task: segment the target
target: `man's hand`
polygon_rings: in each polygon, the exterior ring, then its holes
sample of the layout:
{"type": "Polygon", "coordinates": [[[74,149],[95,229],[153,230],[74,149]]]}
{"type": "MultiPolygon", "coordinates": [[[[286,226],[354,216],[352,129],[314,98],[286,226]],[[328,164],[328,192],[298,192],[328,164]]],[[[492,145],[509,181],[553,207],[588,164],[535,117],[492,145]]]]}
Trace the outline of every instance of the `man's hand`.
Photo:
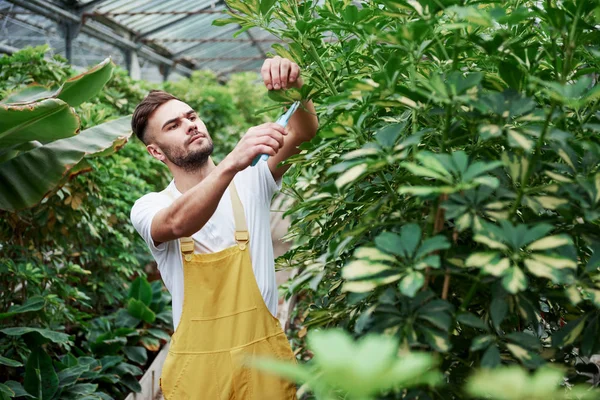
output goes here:
{"type": "Polygon", "coordinates": [[[272,122],[260,125],[250,128],[238,143],[232,152],[226,157],[225,161],[233,167],[235,171],[240,171],[251,165],[252,161],[260,154],[267,154],[274,157],[284,145],[284,136],[288,134],[281,125],[272,122]]]}
{"type": "Polygon", "coordinates": [[[276,55],[274,58],[266,59],[261,69],[261,73],[264,83],[268,90],[272,90],[287,89],[292,87],[301,88],[303,83],[300,74],[300,69],[298,65],[290,60],[276,55]]]}

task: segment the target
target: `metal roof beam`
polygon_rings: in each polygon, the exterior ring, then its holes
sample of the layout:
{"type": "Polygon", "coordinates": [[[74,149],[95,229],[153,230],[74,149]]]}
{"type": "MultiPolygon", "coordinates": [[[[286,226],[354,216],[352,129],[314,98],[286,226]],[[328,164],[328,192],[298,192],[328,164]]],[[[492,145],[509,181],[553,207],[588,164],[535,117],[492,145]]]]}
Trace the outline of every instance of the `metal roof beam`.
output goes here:
{"type": "Polygon", "coordinates": [[[162,39],[146,39],[141,41],[147,42],[160,43],[222,43],[251,43],[255,42],[264,43],[278,43],[276,42],[284,43],[277,39],[255,39],[221,38],[209,38],[205,39],[195,38],[164,38],[162,39]]]}
{"type": "Polygon", "coordinates": [[[0,43],[0,53],[4,53],[10,55],[18,51],[19,49],[16,48],[5,44],[0,43]]]}
{"type": "Polygon", "coordinates": [[[97,6],[99,6],[103,3],[110,1],[111,0],[93,0],[89,2],[78,6],[78,10],[83,12],[87,12],[97,6]]]}
{"type": "MultiPolygon", "coordinates": [[[[153,62],[166,65],[171,65],[175,64],[174,68],[179,72],[187,76],[191,75],[192,70],[182,65],[178,64],[173,60],[159,54],[147,46],[133,42],[120,36],[104,27],[94,24],[92,20],[82,26],[81,31],[91,36],[121,48],[137,51],[141,55],[153,62]]],[[[60,23],[66,21],[70,22],[81,23],[80,17],[50,3],[40,0],[8,0],[21,7],[35,12],[47,18],[60,23]]]]}
{"type": "MultiPolygon", "coordinates": [[[[182,22],[199,14],[189,14],[174,21],[163,24],[159,26],[141,34],[141,35],[137,36],[137,39],[141,39],[156,33],[166,28],[182,22]]],[[[214,8],[222,4],[223,4],[223,0],[220,0],[215,3],[196,11],[200,11],[208,9],[210,7],[214,8]]]]}

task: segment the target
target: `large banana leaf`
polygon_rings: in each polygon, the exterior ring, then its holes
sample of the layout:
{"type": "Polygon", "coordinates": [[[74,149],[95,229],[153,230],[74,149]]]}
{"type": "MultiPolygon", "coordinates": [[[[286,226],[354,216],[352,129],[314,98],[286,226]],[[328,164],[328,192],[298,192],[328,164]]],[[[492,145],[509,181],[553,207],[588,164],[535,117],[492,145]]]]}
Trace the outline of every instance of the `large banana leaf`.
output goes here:
{"type": "Polygon", "coordinates": [[[75,107],[95,96],[105,85],[110,79],[114,70],[115,65],[109,57],[102,62],[84,73],[69,79],[60,88],[56,97],[66,102],[73,107],[75,107]]]}
{"type": "Polygon", "coordinates": [[[42,143],[48,143],[55,140],[70,137],[78,133],[80,126],[79,118],[67,103],[59,99],[47,99],[36,102],[17,104],[0,104],[0,152],[8,147],[36,140],[42,143]]]}
{"type": "Polygon", "coordinates": [[[46,98],[52,97],[58,92],[58,87],[50,88],[37,84],[33,84],[28,86],[23,89],[11,94],[3,99],[0,103],[4,104],[11,103],[23,103],[35,101],[46,98]]]}
{"type": "Polygon", "coordinates": [[[111,78],[115,65],[109,57],[89,70],[81,74],[71,78],[64,82],[60,88],[50,88],[35,84],[27,87],[15,93],[11,94],[1,101],[2,104],[31,102],[52,97],[60,99],[67,103],[72,107],[75,107],[95,96],[111,78]]]}
{"type": "Polygon", "coordinates": [[[99,125],[86,130],[75,136],[69,138],[58,140],[22,153],[6,162],[0,164],[0,209],[11,211],[15,211],[33,206],[37,204],[69,175],[74,168],[81,173],[80,164],[84,158],[96,156],[105,156],[121,148],[127,141],[131,134],[130,125],[130,117],[128,116],[99,125]]]}

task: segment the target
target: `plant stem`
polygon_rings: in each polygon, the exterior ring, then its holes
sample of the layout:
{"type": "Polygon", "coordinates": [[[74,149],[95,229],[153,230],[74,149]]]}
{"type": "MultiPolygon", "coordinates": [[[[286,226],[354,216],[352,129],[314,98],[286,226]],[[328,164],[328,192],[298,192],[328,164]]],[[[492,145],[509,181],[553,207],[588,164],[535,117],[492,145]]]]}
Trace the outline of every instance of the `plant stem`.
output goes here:
{"type": "Polygon", "coordinates": [[[516,216],[516,212],[522,200],[523,195],[525,191],[525,186],[529,180],[534,167],[539,156],[540,151],[544,141],[545,136],[548,130],[553,113],[556,107],[556,103],[553,102],[549,113],[545,121],[544,126],[541,132],[535,147],[534,152],[529,163],[526,171],[521,180],[521,184],[518,191],[516,199],[509,213],[510,219],[512,219],[516,216]]]}
{"type": "Polygon", "coordinates": [[[591,109],[589,113],[583,120],[581,124],[581,125],[585,125],[592,116],[594,116],[597,110],[599,105],[600,105],[600,101],[598,100],[597,99],[594,105],[591,109]]]}
{"type": "Polygon", "coordinates": [[[447,148],[446,146],[447,144],[451,123],[452,113],[452,105],[448,105],[446,109],[445,122],[445,124],[444,129],[442,133],[441,152],[445,152],[447,148]]]}
{"type": "Polygon", "coordinates": [[[392,197],[396,197],[396,193],[385,176],[385,174],[381,171],[380,170],[379,174],[382,179],[385,183],[392,197]]]}
{"type": "Polygon", "coordinates": [[[579,4],[573,20],[569,34],[568,39],[565,43],[566,51],[565,50],[566,55],[565,60],[563,66],[563,73],[562,80],[563,84],[566,83],[567,77],[569,73],[570,68],[573,55],[573,51],[575,47],[575,43],[574,38],[578,21],[584,1],[579,1],[579,4]]]}
{"type": "Polygon", "coordinates": [[[308,42],[310,47],[308,48],[309,52],[319,67],[330,89],[335,96],[339,94],[328,73],[323,63],[312,42],[308,42]]]}
{"type": "Polygon", "coordinates": [[[465,311],[466,311],[469,304],[476,291],[477,287],[479,283],[479,281],[477,278],[472,284],[468,292],[461,305],[460,306],[460,310],[465,311]]]}

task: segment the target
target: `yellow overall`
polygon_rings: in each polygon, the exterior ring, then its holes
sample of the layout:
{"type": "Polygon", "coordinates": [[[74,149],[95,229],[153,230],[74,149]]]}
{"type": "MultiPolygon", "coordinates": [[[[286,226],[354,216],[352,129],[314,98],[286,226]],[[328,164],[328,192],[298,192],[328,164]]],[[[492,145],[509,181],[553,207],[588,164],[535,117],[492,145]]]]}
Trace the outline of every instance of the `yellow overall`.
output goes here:
{"type": "Polygon", "coordinates": [[[268,356],[287,361],[297,362],[279,322],[268,309],[258,288],[251,264],[248,245],[250,239],[242,205],[233,182],[229,186],[233,207],[236,227],[235,238],[237,244],[216,253],[202,254],[194,253],[194,244],[191,238],[180,238],[180,244],[183,257],[184,279],[184,301],[180,323],[171,338],[170,348],[162,370],[160,385],[166,400],[202,400],[296,400],[296,385],[272,375],[244,366],[244,362],[253,355],[268,356]]]}

